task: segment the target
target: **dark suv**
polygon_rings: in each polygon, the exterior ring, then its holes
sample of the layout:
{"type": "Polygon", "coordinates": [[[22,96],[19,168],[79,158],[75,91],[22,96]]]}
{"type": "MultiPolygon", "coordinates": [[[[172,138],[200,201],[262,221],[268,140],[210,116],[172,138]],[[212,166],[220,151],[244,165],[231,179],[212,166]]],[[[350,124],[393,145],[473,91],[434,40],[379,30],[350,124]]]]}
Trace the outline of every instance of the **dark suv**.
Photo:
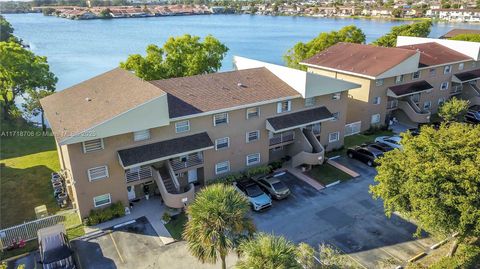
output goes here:
{"type": "Polygon", "coordinates": [[[467,112],[465,116],[465,122],[475,124],[479,124],[480,122],[480,105],[475,105],[471,107],[470,107],[467,112]]]}
{"type": "Polygon", "coordinates": [[[358,147],[349,148],[347,151],[347,155],[349,158],[353,158],[363,162],[369,166],[373,166],[377,165],[377,159],[383,156],[384,152],[378,149],[368,146],[356,146],[358,147]]]}

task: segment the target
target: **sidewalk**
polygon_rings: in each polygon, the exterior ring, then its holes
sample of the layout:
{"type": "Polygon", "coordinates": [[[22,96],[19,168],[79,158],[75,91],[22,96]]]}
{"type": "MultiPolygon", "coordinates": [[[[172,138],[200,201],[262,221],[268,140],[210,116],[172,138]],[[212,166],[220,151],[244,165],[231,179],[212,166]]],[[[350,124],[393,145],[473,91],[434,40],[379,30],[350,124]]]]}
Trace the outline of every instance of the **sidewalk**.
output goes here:
{"type": "Polygon", "coordinates": [[[294,175],[296,177],[310,185],[318,191],[319,191],[326,188],[325,187],[321,185],[321,184],[302,173],[299,169],[293,168],[289,167],[291,168],[287,168],[287,171],[294,175]]]}

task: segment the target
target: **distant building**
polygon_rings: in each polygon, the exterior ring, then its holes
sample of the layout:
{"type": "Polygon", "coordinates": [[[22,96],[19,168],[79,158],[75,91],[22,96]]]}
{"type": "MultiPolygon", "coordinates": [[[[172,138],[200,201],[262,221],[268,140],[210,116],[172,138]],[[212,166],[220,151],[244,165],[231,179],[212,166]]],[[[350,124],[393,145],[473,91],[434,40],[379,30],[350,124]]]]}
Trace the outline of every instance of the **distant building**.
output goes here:
{"type": "Polygon", "coordinates": [[[480,30],[468,29],[453,29],[451,30],[445,34],[439,37],[441,39],[449,39],[461,34],[480,34],[480,30]]]}
{"type": "Polygon", "coordinates": [[[454,22],[480,22],[480,10],[468,9],[431,9],[426,12],[426,16],[429,17],[434,18],[441,19],[454,22]]]}

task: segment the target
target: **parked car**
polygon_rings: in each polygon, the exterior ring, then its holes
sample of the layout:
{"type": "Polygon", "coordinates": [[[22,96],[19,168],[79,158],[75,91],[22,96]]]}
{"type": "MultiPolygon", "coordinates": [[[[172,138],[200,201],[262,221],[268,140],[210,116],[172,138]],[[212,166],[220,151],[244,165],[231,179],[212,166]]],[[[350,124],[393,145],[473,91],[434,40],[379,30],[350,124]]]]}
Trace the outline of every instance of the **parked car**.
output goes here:
{"type": "Polygon", "coordinates": [[[236,183],[237,189],[247,197],[250,202],[252,207],[254,211],[259,211],[266,208],[271,207],[272,201],[270,197],[261,189],[259,185],[252,180],[244,180],[236,183]]]}
{"type": "Polygon", "coordinates": [[[287,198],[291,193],[290,189],[280,180],[272,175],[267,175],[269,176],[263,176],[256,178],[252,178],[261,188],[263,190],[269,194],[272,198],[279,200],[287,198]]]}
{"type": "Polygon", "coordinates": [[[76,269],[75,263],[73,257],[73,252],[68,241],[65,228],[63,224],[58,224],[53,226],[52,226],[38,230],[37,234],[38,238],[40,257],[40,263],[43,267],[43,269],[76,269]]]}
{"type": "Polygon", "coordinates": [[[378,142],[383,143],[393,148],[403,149],[400,143],[401,139],[401,137],[399,136],[380,136],[375,139],[375,142],[378,142]]]}
{"type": "Polygon", "coordinates": [[[357,147],[349,148],[347,151],[347,156],[350,158],[356,159],[365,163],[369,166],[371,167],[377,165],[377,159],[383,156],[384,152],[380,150],[367,146],[355,146],[357,147]]]}
{"type": "Polygon", "coordinates": [[[363,146],[370,147],[376,149],[377,149],[383,152],[387,152],[393,150],[394,148],[384,143],[380,142],[373,142],[375,143],[363,144],[361,145],[363,146]]]}
{"type": "Polygon", "coordinates": [[[470,107],[465,115],[465,122],[475,124],[479,124],[480,122],[480,105],[475,105],[470,107]]]}

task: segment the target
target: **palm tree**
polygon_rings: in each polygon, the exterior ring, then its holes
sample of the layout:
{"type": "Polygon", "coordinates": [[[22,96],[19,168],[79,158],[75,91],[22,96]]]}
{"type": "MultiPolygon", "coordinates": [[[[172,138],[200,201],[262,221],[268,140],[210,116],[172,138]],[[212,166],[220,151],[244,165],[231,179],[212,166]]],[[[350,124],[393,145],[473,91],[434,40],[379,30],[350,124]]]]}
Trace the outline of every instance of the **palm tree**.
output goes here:
{"type": "Polygon", "coordinates": [[[222,262],[222,269],[226,268],[225,258],[228,253],[236,248],[241,240],[249,237],[253,235],[255,228],[252,219],[247,216],[250,209],[248,200],[244,196],[237,192],[233,186],[224,184],[214,184],[203,189],[196,197],[194,202],[188,207],[187,212],[189,218],[182,236],[187,242],[188,248],[191,254],[197,258],[203,263],[216,263],[219,257],[222,262]]]}
{"type": "Polygon", "coordinates": [[[245,257],[237,263],[236,268],[241,269],[293,269],[302,268],[297,259],[297,246],[285,238],[280,236],[275,236],[263,233],[259,233],[252,239],[243,241],[239,247],[239,252],[245,257]]]}

